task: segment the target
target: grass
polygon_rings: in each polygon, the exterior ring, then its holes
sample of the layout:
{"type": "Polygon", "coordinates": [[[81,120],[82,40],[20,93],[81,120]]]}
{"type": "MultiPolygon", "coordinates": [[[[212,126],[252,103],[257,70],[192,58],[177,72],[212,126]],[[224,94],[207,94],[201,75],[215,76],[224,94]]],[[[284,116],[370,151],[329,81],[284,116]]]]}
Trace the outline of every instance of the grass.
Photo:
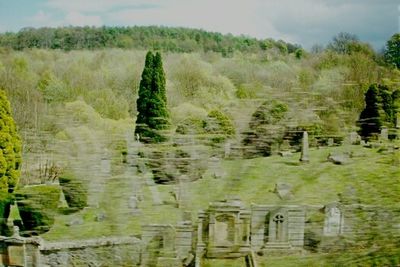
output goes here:
{"type": "Polygon", "coordinates": [[[198,210],[206,209],[211,201],[221,200],[230,196],[239,196],[247,208],[253,203],[278,205],[287,204],[322,205],[339,200],[370,205],[397,206],[400,193],[400,166],[391,164],[393,155],[378,153],[378,149],[372,149],[359,146],[343,146],[341,147],[328,147],[310,150],[310,163],[305,164],[298,161],[300,156],[297,152],[291,157],[274,156],[265,158],[228,160],[223,161],[222,165],[226,173],[225,177],[217,179],[213,178],[211,171],[207,171],[204,178],[185,185],[187,197],[183,210],[172,204],[173,200],[170,192],[175,190],[176,185],[156,185],[163,201],[171,204],[153,206],[151,193],[147,185],[142,187],[144,199],[139,204],[141,214],[131,215],[128,205],[128,199],[132,194],[133,184],[132,180],[145,184],[144,178],[125,175],[111,177],[108,181],[98,207],[86,208],[78,213],[69,215],[59,215],[52,229],[42,237],[48,240],[80,239],[114,235],[140,235],[141,225],[155,223],[174,224],[180,220],[184,210],[191,212],[194,220],[198,210]],[[347,165],[336,165],[326,160],[329,153],[342,153],[351,151],[354,156],[347,165]],[[293,198],[289,200],[281,200],[274,191],[276,182],[289,183],[293,189],[293,198]],[[83,218],[83,224],[70,226],[65,225],[76,217],[83,218]],[[107,219],[99,222],[94,218],[101,213],[105,214],[107,219]]]}

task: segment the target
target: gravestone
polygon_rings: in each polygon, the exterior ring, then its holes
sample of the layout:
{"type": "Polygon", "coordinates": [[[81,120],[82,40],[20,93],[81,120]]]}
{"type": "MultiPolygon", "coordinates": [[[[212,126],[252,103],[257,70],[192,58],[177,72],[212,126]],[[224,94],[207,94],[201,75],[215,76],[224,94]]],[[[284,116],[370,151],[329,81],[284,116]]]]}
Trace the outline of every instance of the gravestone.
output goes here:
{"type": "Polygon", "coordinates": [[[305,163],[309,162],[309,145],[308,134],[305,130],[303,133],[303,134],[301,150],[301,156],[300,161],[305,163]]]}
{"type": "Polygon", "coordinates": [[[146,175],[145,173],[146,179],[146,183],[148,186],[149,190],[150,190],[153,202],[153,205],[162,205],[163,203],[160,194],[156,185],[152,177],[152,175],[149,171],[146,175]]]}
{"type": "Polygon", "coordinates": [[[231,144],[230,142],[226,142],[224,148],[224,156],[225,158],[229,158],[231,153],[231,144]]]}
{"type": "Polygon", "coordinates": [[[361,139],[361,137],[356,133],[358,132],[351,132],[349,135],[349,142],[351,145],[355,145],[360,143],[361,139]]]}
{"type": "Polygon", "coordinates": [[[225,173],[221,165],[221,160],[217,157],[211,157],[209,160],[209,165],[208,165],[212,173],[212,177],[217,179],[222,178],[224,177],[225,173]]]}
{"type": "Polygon", "coordinates": [[[327,160],[337,165],[342,165],[346,164],[350,162],[350,155],[346,153],[341,154],[337,154],[329,153],[327,160]]]}
{"type": "Polygon", "coordinates": [[[343,217],[341,212],[337,205],[333,204],[331,205],[327,205],[325,208],[325,218],[323,232],[324,236],[337,236],[341,234],[342,233],[343,223],[343,217]]]}
{"type": "Polygon", "coordinates": [[[334,145],[334,139],[332,138],[328,138],[328,146],[330,146],[330,147],[334,145]]]}
{"type": "Polygon", "coordinates": [[[138,198],[135,196],[131,196],[129,199],[128,208],[129,206],[130,212],[133,216],[134,215],[140,214],[140,209],[138,207],[138,198]]]}
{"type": "Polygon", "coordinates": [[[385,128],[382,128],[380,136],[380,140],[384,142],[387,141],[388,141],[388,128],[384,127],[385,128]]]}

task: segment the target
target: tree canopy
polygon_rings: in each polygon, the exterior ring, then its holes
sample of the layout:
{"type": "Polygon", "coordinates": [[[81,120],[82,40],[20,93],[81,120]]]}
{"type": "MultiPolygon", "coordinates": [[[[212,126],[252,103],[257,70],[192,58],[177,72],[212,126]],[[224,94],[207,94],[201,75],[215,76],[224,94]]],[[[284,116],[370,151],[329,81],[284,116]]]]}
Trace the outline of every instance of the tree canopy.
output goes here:
{"type": "Polygon", "coordinates": [[[22,50],[26,48],[60,49],[68,51],[71,50],[108,48],[149,49],[176,52],[188,52],[211,51],[220,53],[226,56],[232,55],[234,51],[247,52],[257,52],[266,50],[275,47],[282,51],[292,53],[301,46],[280,41],[269,39],[261,40],[246,36],[234,36],[230,34],[224,34],[195,29],[176,27],[176,28],[152,26],[114,27],[103,26],[103,27],[71,27],[47,28],[49,27],[37,28],[28,27],[22,29],[16,33],[9,32],[0,35],[0,47],[9,47],[18,50],[22,50]]]}
{"type": "Polygon", "coordinates": [[[396,33],[387,41],[385,51],[385,61],[390,64],[398,68],[400,68],[400,33],[396,33]]]}

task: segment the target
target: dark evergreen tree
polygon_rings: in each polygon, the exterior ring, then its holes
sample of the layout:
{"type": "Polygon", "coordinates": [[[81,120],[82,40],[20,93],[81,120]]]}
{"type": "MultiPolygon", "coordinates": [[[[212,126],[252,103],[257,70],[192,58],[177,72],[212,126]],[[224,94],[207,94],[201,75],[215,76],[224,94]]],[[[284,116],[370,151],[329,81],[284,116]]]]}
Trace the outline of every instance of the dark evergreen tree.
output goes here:
{"type": "Polygon", "coordinates": [[[379,134],[381,129],[381,121],[379,109],[379,101],[378,96],[379,92],[376,83],[370,86],[365,95],[365,101],[366,105],[364,109],[361,113],[358,121],[360,128],[360,135],[364,138],[368,138],[375,134],[379,134]]]}
{"type": "Polygon", "coordinates": [[[146,56],[146,60],[139,87],[139,97],[137,100],[137,109],[138,113],[136,123],[135,134],[138,134],[143,142],[152,143],[162,142],[167,139],[160,132],[160,130],[164,130],[168,128],[169,124],[169,116],[166,104],[165,74],[162,65],[161,55],[158,53],[155,55],[149,51],[146,56]]]}

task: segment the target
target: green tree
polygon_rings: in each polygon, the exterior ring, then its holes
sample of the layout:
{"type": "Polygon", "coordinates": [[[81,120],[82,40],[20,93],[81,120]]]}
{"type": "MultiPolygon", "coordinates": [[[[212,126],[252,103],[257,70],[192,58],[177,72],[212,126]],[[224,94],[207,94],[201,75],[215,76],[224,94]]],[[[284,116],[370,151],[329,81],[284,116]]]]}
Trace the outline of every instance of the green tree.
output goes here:
{"type": "Polygon", "coordinates": [[[400,33],[396,33],[387,41],[385,51],[384,58],[385,56],[385,61],[390,64],[396,66],[394,67],[400,68],[400,33]]]}
{"type": "Polygon", "coordinates": [[[155,56],[150,50],[146,55],[146,59],[139,87],[139,96],[137,100],[137,109],[138,113],[136,123],[135,134],[138,134],[143,142],[150,143],[156,143],[165,141],[166,137],[159,132],[168,128],[169,124],[169,117],[166,100],[166,87],[165,74],[162,65],[161,55],[157,52],[155,56]]]}
{"type": "Polygon", "coordinates": [[[21,142],[19,137],[17,131],[15,123],[11,114],[11,109],[10,104],[6,96],[6,93],[2,90],[0,90],[0,191],[7,192],[12,192],[16,186],[20,175],[21,157],[21,142]]]}
{"type": "Polygon", "coordinates": [[[10,102],[7,100],[6,93],[2,90],[0,90],[0,235],[8,235],[8,230],[6,221],[10,211],[10,206],[13,201],[12,195],[11,194],[16,186],[20,175],[21,157],[21,142],[17,132],[15,124],[11,114],[10,102]]]}
{"type": "Polygon", "coordinates": [[[379,100],[378,98],[379,94],[378,85],[374,84],[370,86],[365,95],[365,103],[366,105],[363,111],[361,112],[358,123],[360,127],[360,135],[364,138],[368,138],[375,134],[379,134],[381,127],[381,121],[379,109],[379,100]]]}

